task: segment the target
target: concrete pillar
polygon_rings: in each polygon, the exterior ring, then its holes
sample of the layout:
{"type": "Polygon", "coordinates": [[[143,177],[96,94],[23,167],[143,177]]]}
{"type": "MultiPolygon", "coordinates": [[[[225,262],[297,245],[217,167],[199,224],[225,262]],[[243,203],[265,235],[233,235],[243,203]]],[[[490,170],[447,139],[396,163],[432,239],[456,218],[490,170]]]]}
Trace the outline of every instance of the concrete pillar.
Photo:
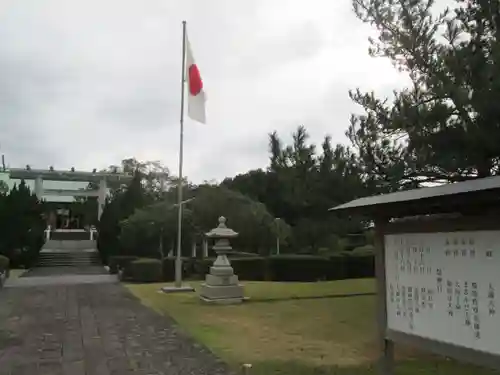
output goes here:
{"type": "Polygon", "coordinates": [[[206,258],[208,257],[208,242],[206,238],[203,238],[203,257],[206,258]]]}
{"type": "Polygon", "coordinates": [[[100,182],[99,185],[99,192],[97,202],[98,200],[98,220],[100,220],[102,213],[104,208],[107,191],[107,184],[106,179],[103,178],[100,182]]]}
{"type": "Polygon", "coordinates": [[[192,257],[195,258],[196,258],[197,252],[196,241],[193,240],[192,245],[192,257]]]}
{"type": "Polygon", "coordinates": [[[35,179],[35,193],[38,199],[42,199],[43,195],[43,181],[41,177],[39,176],[38,175],[35,179]]]}

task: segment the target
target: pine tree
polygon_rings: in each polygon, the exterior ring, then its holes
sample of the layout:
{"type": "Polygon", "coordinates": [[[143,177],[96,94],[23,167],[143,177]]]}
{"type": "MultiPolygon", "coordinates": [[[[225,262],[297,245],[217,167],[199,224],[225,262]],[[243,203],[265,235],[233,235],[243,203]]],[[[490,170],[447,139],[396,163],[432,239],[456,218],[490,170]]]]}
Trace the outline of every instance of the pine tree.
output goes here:
{"type": "Polygon", "coordinates": [[[415,186],[425,182],[450,182],[494,175],[500,173],[500,108],[496,102],[500,92],[500,6],[498,1],[484,0],[456,0],[453,9],[447,9],[440,14],[436,14],[433,0],[353,0],[355,14],[364,22],[375,26],[378,32],[378,40],[371,40],[370,55],[388,57],[401,72],[407,73],[412,85],[396,94],[393,101],[377,98],[373,93],[351,92],[352,99],[364,108],[365,114],[353,117],[347,134],[358,151],[365,172],[381,189],[390,190],[415,186]]]}

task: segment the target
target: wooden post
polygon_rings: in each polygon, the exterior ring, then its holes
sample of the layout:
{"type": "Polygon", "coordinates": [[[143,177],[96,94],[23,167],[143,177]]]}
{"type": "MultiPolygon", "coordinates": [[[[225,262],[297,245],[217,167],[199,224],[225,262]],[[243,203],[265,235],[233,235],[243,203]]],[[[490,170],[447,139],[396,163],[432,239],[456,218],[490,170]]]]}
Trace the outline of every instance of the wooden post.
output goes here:
{"type": "Polygon", "coordinates": [[[385,255],[385,247],[384,238],[387,222],[387,218],[378,218],[375,222],[375,267],[377,291],[377,319],[379,331],[379,339],[381,354],[379,359],[378,370],[380,375],[394,375],[394,343],[386,338],[387,325],[387,313],[386,290],[385,255]]]}

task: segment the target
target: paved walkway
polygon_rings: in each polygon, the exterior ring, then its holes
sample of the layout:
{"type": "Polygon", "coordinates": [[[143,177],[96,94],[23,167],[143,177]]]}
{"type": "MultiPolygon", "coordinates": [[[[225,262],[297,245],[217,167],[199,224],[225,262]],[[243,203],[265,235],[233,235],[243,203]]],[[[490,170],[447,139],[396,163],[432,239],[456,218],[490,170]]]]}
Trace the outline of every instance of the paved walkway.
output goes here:
{"type": "Polygon", "coordinates": [[[30,277],[49,276],[72,275],[107,275],[109,274],[103,266],[95,265],[90,266],[68,266],[46,267],[36,267],[29,270],[22,275],[23,278],[30,277]]]}
{"type": "Polygon", "coordinates": [[[24,287],[52,286],[59,285],[97,284],[106,283],[115,283],[119,281],[116,275],[110,275],[103,266],[85,266],[73,267],[69,266],[67,267],[38,267],[31,269],[18,278],[8,278],[4,286],[5,288],[24,287]]]}
{"type": "Polygon", "coordinates": [[[87,275],[83,274],[81,275],[59,275],[47,277],[40,276],[38,277],[29,277],[11,278],[7,279],[4,288],[36,287],[45,286],[55,286],[60,285],[64,286],[84,284],[91,284],[114,283],[118,282],[118,278],[117,275],[87,275]]]}
{"type": "Polygon", "coordinates": [[[0,291],[0,375],[122,375],[133,374],[154,375],[163,374],[176,375],[180,374],[193,375],[228,375],[227,367],[206,349],[192,340],[179,330],[171,319],[159,315],[143,306],[119,283],[104,284],[65,285],[18,288],[6,288],[0,291]]]}

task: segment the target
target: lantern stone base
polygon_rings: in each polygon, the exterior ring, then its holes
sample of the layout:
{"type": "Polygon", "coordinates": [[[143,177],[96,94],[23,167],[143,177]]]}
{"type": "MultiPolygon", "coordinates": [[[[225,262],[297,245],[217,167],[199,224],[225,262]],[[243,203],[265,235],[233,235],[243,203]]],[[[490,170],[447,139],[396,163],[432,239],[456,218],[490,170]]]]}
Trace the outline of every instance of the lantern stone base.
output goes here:
{"type": "Polygon", "coordinates": [[[206,283],[202,283],[200,293],[200,298],[203,302],[221,304],[236,304],[240,303],[244,300],[243,293],[243,287],[241,284],[231,285],[209,285],[206,283]]]}
{"type": "Polygon", "coordinates": [[[239,284],[237,275],[231,274],[227,275],[216,275],[212,274],[206,274],[206,282],[201,285],[200,292],[200,299],[205,302],[224,304],[231,304],[240,303],[244,300],[243,291],[243,285],[239,284]]]}
{"type": "Polygon", "coordinates": [[[201,296],[200,295],[200,300],[204,303],[209,304],[228,305],[238,304],[242,303],[245,299],[240,298],[236,298],[230,299],[232,298],[218,299],[209,299],[205,297],[201,296]]]}
{"type": "Polygon", "coordinates": [[[165,293],[169,293],[186,292],[194,292],[195,290],[194,288],[188,285],[183,285],[179,287],[173,286],[166,286],[161,288],[161,291],[165,293]]]}

